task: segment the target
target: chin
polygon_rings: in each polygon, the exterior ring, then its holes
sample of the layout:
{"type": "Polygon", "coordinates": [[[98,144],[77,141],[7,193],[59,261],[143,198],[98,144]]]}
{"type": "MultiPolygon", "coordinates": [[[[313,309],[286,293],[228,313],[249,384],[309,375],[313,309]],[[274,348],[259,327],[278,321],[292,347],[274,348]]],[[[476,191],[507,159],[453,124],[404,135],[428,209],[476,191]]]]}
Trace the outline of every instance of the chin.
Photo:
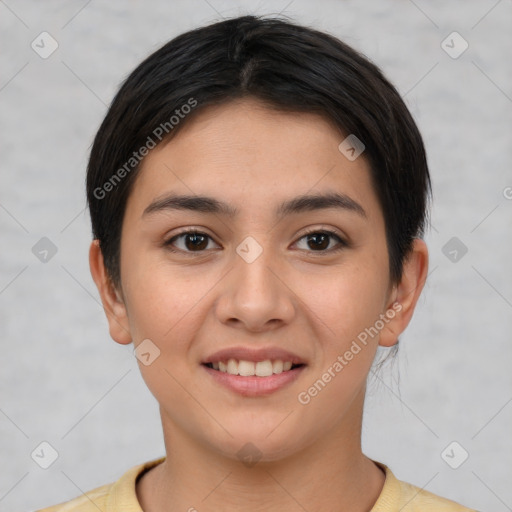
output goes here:
{"type": "Polygon", "coordinates": [[[295,454],[302,449],[305,442],[303,435],[290,429],[291,425],[284,429],[284,424],[278,425],[283,419],[282,415],[277,422],[273,422],[272,427],[267,426],[259,428],[253,424],[239,423],[231,428],[226,426],[232,437],[224,432],[221,439],[209,439],[209,443],[215,451],[228,458],[239,460],[249,466],[258,462],[273,462],[282,460],[295,454]]]}

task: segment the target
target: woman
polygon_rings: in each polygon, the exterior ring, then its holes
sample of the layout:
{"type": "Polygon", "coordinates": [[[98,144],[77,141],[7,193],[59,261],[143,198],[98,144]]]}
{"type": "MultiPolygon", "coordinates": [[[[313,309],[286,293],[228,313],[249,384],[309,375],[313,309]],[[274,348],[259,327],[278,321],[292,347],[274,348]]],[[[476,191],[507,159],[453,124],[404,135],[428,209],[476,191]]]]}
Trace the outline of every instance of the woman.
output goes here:
{"type": "Polygon", "coordinates": [[[365,456],[361,449],[362,417],[367,378],[378,346],[395,347],[413,314],[427,275],[428,251],[422,239],[430,190],[430,179],[421,135],[398,93],[377,68],[358,52],[330,35],[275,18],[242,16],[193,30],[172,40],[142,62],[121,86],[95,138],[88,165],[87,190],[94,237],[90,250],[90,269],[102,299],[113,340],[121,344],[133,343],[143,378],[159,403],[167,456],[133,467],[117,481],[44,511],[90,511],[237,510],[464,511],[472,510],[397,479],[386,465],[365,456]]]}

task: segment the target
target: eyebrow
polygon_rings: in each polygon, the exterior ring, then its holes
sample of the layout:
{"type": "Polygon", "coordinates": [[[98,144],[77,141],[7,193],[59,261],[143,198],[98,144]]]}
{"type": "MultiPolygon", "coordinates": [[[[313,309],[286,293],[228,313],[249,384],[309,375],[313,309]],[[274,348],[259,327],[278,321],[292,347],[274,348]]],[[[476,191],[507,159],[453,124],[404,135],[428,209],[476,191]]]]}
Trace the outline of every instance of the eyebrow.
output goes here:
{"type": "MultiPolygon", "coordinates": [[[[365,211],[361,205],[347,195],[332,192],[321,194],[303,195],[287,200],[278,205],[275,211],[275,216],[279,218],[289,215],[331,208],[335,208],[353,212],[366,219],[367,216],[365,211]]],[[[145,208],[142,216],[170,210],[185,210],[210,214],[218,214],[233,218],[238,214],[238,209],[228,204],[211,197],[206,196],[188,195],[179,195],[172,193],[163,197],[158,198],[145,208]]]]}

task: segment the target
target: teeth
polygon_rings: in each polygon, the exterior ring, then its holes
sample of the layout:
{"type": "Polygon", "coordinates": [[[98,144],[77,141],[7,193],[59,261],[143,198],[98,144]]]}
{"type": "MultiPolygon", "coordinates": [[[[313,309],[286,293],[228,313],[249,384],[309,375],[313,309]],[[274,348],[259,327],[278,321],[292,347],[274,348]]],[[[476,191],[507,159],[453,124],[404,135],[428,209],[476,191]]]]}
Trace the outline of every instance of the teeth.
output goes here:
{"type": "Polygon", "coordinates": [[[274,360],[276,361],[267,360],[259,362],[255,362],[242,360],[238,361],[234,359],[230,359],[226,362],[221,361],[212,363],[213,368],[222,372],[233,375],[266,377],[275,374],[279,374],[285,371],[289,371],[293,365],[291,361],[274,360]]]}
{"type": "Polygon", "coordinates": [[[279,360],[277,360],[273,362],[273,373],[279,374],[283,372],[283,368],[284,366],[283,361],[279,360]]]}
{"type": "Polygon", "coordinates": [[[271,361],[269,360],[265,360],[267,361],[257,362],[255,365],[255,374],[260,377],[264,377],[269,376],[273,374],[273,365],[271,361]]]}
{"type": "Polygon", "coordinates": [[[238,373],[238,366],[237,361],[233,359],[229,359],[227,363],[227,373],[234,375],[237,375],[238,373]]]}
{"type": "Polygon", "coordinates": [[[237,365],[238,367],[238,374],[242,376],[255,376],[255,363],[247,361],[239,361],[238,365],[234,359],[229,361],[234,363],[232,366],[233,371],[230,372],[229,365],[228,363],[228,373],[236,374],[237,365]]]}

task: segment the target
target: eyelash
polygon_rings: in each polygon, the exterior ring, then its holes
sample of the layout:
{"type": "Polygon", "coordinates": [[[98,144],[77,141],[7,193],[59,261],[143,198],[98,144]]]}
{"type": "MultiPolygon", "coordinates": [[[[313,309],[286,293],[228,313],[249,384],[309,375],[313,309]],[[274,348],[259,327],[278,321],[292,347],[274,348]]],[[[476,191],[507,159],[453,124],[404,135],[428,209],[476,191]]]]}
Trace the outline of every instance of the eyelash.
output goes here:
{"type": "MultiPolygon", "coordinates": [[[[339,243],[338,247],[325,250],[314,251],[312,250],[308,252],[323,254],[329,254],[336,253],[350,246],[349,243],[344,240],[334,231],[327,229],[317,229],[312,229],[303,234],[298,240],[299,241],[308,236],[314,234],[324,234],[336,239],[339,243]]],[[[177,249],[172,246],[172,243],[177,239],[186,235],[202,235],[214,240],[207,233],[192,229],[177,234],[164,242],[164,246],[170,251],[174,253],[180,253],[190,255],[197,253],[207,252],[206,250],[198,251],[185,251],[181,249],[177,249]]]]}

